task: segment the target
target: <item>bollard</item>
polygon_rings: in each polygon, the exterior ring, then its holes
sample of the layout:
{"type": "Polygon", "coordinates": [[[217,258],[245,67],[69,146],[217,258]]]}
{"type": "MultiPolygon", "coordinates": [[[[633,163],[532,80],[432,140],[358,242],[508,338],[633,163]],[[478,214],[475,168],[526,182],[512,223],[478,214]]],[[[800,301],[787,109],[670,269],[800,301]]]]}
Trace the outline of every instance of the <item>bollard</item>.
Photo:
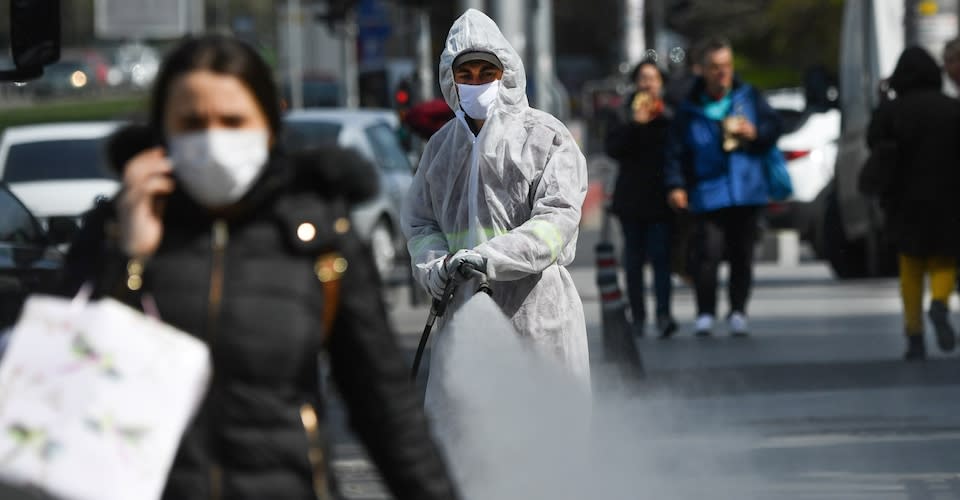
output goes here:
{"type": "Polygon", "coordinates": [[[777,258],[778,266],[785,267],[792,267],[798,265],[800,260],[800,245],[799,234],[794,230],[782,230],[777,233],[777,258]]]}
{"type": "MultiPolygon", "coordinates": [[[[626,302],[618,282],[618,268],[614,245],[607,240],[607,231],[603,231],[604,239],[595,246],[596,258],[596,281],[600,295],[602,336],[604,359],[617,365],[623,375],[632,378],[642,378],[644,374],[641,356],[634,341],[632,331],[626,319],[626,302]]],[[[604,214],[604,227],[608,227],[608,214],[604,214]]]]}

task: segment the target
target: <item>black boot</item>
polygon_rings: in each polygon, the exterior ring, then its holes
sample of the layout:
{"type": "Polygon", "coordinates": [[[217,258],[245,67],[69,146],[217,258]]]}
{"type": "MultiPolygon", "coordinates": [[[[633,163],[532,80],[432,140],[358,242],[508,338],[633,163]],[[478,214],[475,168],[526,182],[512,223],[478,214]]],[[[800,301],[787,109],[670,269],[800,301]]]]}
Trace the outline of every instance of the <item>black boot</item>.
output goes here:
{"type": "Polygon", "coordinates": [[[948,319],[948,307],[943,301],[935,300],[931,302],[928,315],[934,327],[939,348],[945,352],[950,352],[955,348],[956,334],[948,319]]]}
{"type": "Polygon", "coordinates": [[[909,361],[921,361],[926,359],[926,352],[923,334],[916,334],[912,335],[908,334],[907,337],[908,343],[907,350],[904,355],[904,360],[909,361]]]}
{"type": "Polygon", "coordinates": [[[668,339],[677,331],[677,325],[673,318],[667,315],[657,317],[657,327],[660,333],[660,339],[668,339]]]}

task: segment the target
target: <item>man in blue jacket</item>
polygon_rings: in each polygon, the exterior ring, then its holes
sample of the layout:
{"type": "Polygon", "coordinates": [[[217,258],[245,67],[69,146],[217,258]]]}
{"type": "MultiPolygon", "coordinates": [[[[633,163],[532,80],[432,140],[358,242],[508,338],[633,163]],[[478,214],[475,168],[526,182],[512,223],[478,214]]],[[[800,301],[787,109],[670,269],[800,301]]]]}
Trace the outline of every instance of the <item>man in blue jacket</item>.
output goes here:
{"type": "Polygon", "coordinates": [[[696,335],[711,336],[716,315],[717,273],[719,264],[725,256],[730,264],[729,292],[730,310],[728,317],[730,334],[744,337],[748,332],[746,308],[752,282],[752,261],[760,208],[768,203],[768,187],[765,174],[764,157],[780,136],[782,127],[778,116],[756,89],[734,78],[732,49],[728,40],[710,39],[703,43],[697,52],[702,59],[702,74],[679,108],[669,135],[665,179],[670,205],[676,210],[690,210],[696,217],[697,227],[692,244],[691,272],[696,288],[697,308],[696,335]]]}

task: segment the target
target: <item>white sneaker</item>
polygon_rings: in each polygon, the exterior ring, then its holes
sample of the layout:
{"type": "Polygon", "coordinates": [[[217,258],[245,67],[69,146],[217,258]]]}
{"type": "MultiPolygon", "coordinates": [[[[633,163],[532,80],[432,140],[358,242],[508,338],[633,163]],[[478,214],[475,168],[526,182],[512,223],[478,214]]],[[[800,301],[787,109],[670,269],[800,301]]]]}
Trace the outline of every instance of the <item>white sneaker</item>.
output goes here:
{"type": "Polygon", "coordinates": [[[707,314],[703,314],[697,317],[695,329],[695,335],[701,337],[706,337],[711,335],[714,321],[714,316],[707,314]]]}
{"type": "Polygon", "coordinates": [[[746,316],[739,312],[732,312],[728,318],[728,322],[731,336],[742,337],[748,335],[748,325],[746,316]]]}

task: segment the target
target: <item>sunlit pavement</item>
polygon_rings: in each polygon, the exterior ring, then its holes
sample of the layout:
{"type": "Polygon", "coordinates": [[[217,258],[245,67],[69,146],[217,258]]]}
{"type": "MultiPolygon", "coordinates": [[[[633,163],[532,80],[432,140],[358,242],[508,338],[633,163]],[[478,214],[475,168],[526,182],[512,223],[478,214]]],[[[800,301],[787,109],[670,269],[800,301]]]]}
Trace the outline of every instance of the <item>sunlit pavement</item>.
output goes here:
{"type": "MultiPolygon", "coordinates": [[[[637,341],[649,376],[630,390],[628,410],[636,413],[638,432],[649,433],[649,446],[637,451],[637,473],[656,475],[658,483],[673,476],[687,488],[683,498],[711,498],[733,482],[747,491],[746,499],[901,499],[918,500],[960,498],[960,358],[939,353],[931,335],[927,335],[931,361],[911,365],[900,361],[903,345],[896,281],[890,279],[838,282],[821,263],[806,263],[786,268],[763,262],[757,267],[756,285],[750,305],[750,338],[729,338],[721,321],[710,340],[692,336],[693,300],[690,288],[680,284],[675,291],[674,314],[682,326],[674,338],[664,342],[650,335],[637,341]]],[[[571,270],[584,302],[598,394],[610,393],[609,366],[602,361],[600,312],[589,250],[584,250],[571,270]]],[[[358,447],[344,435],[338,430],[335,468],[341,473],[348,499],[387,498],[358,447]]],[[[426,307],[412,308],[401,300],[392,311],[393,322],[411,356],[427,314],[426,307]]],[[[671,488],[656,497],[670,500],[671,488]]],[[[725,300],[721,292],[720,313],[725,314],[725,300]]]]}

